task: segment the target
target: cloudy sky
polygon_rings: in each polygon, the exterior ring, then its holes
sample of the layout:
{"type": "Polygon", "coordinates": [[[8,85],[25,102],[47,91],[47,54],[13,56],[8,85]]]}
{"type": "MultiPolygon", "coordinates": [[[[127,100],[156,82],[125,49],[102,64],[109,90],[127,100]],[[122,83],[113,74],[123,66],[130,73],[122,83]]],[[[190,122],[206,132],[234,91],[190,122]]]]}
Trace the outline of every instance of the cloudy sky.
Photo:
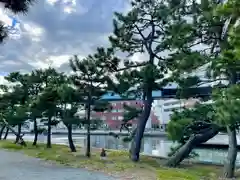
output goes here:
{"type": "MultiPolygon", "coordinates": [[[[13,36],[4,43],[0,45],[0,69],[1,75],[14,71],[28,72],[36,68],[45,68],[50,65],[62,71],[68,71],[68,61],[70,56],[77,53],[81,58],[91,53],[99,46],[107,46],[108,44],[107,38],[112,31],[112,27],[113,11],[126,12],[129,8],[128,0],[46,0],[38,0],[38,2],[31,8],[29,13],[25,16],[15,16],[15,17],[19,23],[16,24],[18,34],[13,36]]],[[[11,19],[12,15],[7,12],[3,9],[0,9],[0,20],[4,21],[11,26],[12,21],[11,19]]]]}

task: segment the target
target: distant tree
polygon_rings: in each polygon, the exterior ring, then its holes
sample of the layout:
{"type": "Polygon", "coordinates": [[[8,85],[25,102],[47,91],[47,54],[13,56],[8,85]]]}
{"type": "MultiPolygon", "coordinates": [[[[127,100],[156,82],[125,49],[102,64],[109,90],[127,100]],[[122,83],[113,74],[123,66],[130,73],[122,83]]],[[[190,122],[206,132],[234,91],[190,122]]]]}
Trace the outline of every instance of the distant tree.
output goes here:
{"type": "Polygon", "coordinates": [[[82,123],[83,123],[76,115],[77,111],[82,107],[80,107],[83,100],[82,100],[80,95],[77,90],[72,87],[73,85],[74,84],[70,84],[71,80],[67,79],[69,80],[65,79],[67,80],[65,84],[63,84],[58,88],[59,100],[60,101],[59,103],[61,107],[60,110],[60,116],[64,125],[67,127],[68,132],[68,136],[69,146],[72,152],[76,152],[76,150],[72,137],[72,131],[73,125],[78,125],[82,123]],[[68,82],[69,84],[66,83],[68,82]]]}
{"type": "MultiPolygon", "coordinates": [[[[57,87],[53,85],[50,85],[44,89],[40,96],[39,94],[37,101],[36,99],[36,106],[38,110],[43,112],[43,116],[46,117],[47,125],[47,148],[51,148],[51,126],[54,125],[55,125],[55,121],[53,121],[53,117],[56,116],[57,113],[59,109],[58,106],[58,102],[59,96],[57,92],[57,87]]],[[[41,120],[45,121],[45,117],[41,120]]]]}
{"type": "Polygon", "coordinates": [[[32,122],[33,120],[33,127],[34,137],[33,144],[31,145],[35,146],[37,145],[38,137],[38,135],[41,130],[41,129],[38,128],[37,119],[37,118],[41,118],[43,117],[42,114],[43,113],[41,109],[42,108],[38,108],[37,99],[35,100],[31,100],[29,105],[28,107],[29,117],[32,122]]]}
{"type": "Polygon", "coordinates": [[[80,60],[77,56],[75,56],[71,59],[70,60],[70,65],[72,69],[75,73],[72,77],[72,79],[74,83],[80,92],[81,93],[81,97],[83,98],[86,110],[87,136],[87,140],[86,157],[90,157],[90,141],[91,119],[91,113],[92,109],[99,110],[103,110],[103,111],[108,108],[107,103],[101,102],[99,102],[101,96],[107,92],[108,85],[107,80],[108,80],[110,75],[105,66],[104,62],[102,49],[99,48],[97,53],[92,56],[93,55],[90,55],[84,59],[80,60]]]}
{"type": "Polygon", "coordinates": [[[21,133],[21,127],[24,122],[25,122],[27,115],[24,106],[19,103],[20,102],[22,98],[20,88],[19,86],[15,86],[11,91],[7,92],[1,95],[0,100],[1,117],[1,121],[7,128],[6,133],[4,139],[6,139],[9,130],[14,133],[16,137],[16,141],[14,142],[19,142],[19,140],[21,141],[22,145],[26,145],[23,139],[23,135],[21,133]],[[18,126],[18,131],[16,132],[13,128],[14,126],[18,126]]]}
{"type": "Polygon", "coordinates": [[[42,111],[38,110],[36,102],[37,98],[43,90],[44,85],[43,84],[43,79],[41,79],[41,71],[38,70],[33,70],[29,76],[29,80],[28,78],[29,84],[29,117],[32,122],[33,122],[33,127],[34,137],[33,146],[36,146],[37,144],[38,137],[39,131],[41,131],[42,130],[38,128],[37,119],[42,117],[42,111]]]}
{"type": "MultiPolygon", "coordinates": [[[[2,138],[2,136],[5,129],[7,130],[8,129],[3,120],[4,118],[3,114],[6,107],[6,105],[4,101],[3,100],[3,94],[0,96],[0,124],[1,128],[0,133],[0,141],[2,138]]],[[[5,85],[0,85],[0,90],[3,92],[1,93],[5,93],[8,92],[8,87],[5,85]]]]}
{"type": "Polygon", "coordinates": [[[15,143],[19,143],[20,138],[21,134],[22,134],[21,129],[26,120],[27,120],[28,116],[27,107],[23,105],[19,105],[21,106],[15,106],[14,109],[9,109],[8,113],[7,113],[5,118],[8,119],[9,126],[10,125],[15,127],[16,126],[18,127],[17,134],[18,132],[18,136],[16,136],[16,138],[15,143]]]}
{"type": "Polygon", "coordinates": [[[65,82],[65,75],[62,73],[57,72],[55,68],[49,68],[44,70],[40,69],[35,71],[36,75],[36,76],[41,79],[39,81],[43,84],[42,86],[43,90],[37,98],[35,102],[37,110],[43,112],[42,115],[43,115],[42,122],[46,122],[47,126],[47,133],[48,131],[47,138],[47,148],[51,148],[51,127],[59,122],[56,118],[57,115],[59,111],[59,100],[60,98],[58,92],[58,87],[65,82]]]}
{"type": "MultiPolygon", "coordinates": [[[[22,117],[24,113],[20,111],[23,111],[27,111],[26,106],[26,105],[29,100],[29,75],[27,74],[22,74],[19,72],[13,72],[6,76],[4,77],[8,82],[13,84],[13,86],[11,94],[12,103],[11,105],[12,113],[17,113],[18,107],[16,110],[15,108],[19,106],[23,108],[20,109],[22,110],[18,111],[20,118],[18,118],[15,116],[12,118],[16,120],[16,123],[12,122],[11,124],[18,127],[18,133],[20,136],[22,126],[27,119],[27,117],[24,118],[26,119],[22,119],[22,117]]],[[[19,136],[16,136],[16,144],[19,140],[19,136]]]]}

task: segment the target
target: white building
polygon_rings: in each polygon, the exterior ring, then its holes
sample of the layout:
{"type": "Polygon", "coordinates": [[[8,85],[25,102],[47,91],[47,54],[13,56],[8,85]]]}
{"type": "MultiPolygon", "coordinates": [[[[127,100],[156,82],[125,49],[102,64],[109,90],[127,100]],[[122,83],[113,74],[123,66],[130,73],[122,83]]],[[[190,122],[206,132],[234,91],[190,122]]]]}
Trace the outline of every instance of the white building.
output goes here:
{"type": "Polygon", "coordinates": [[[197,99],[180,100],[178,99],[161,99],[159,100],[154,100],[153,105],[153,110],[154,112],[157,116],[160,121],[160,126],[164,129],[170,120],[170,117],[174,110],[181,111],[182,108],[185,107],[192,108],[195,104],[196,103],[200,101],[197,99]]]}
{"type": "MultiPolygon", "coordinates": [[[[164,129],[166,125],[167,125],[170,120],[170,117],[173,112],[173,110],[177,110],[180,111],[183,107],[187,107],[190,108],[194,106],[196,102],[200,102],[200,100],[198,99],[192,99],[194,98],[186,100],[172,99],[164,99],[154,100],[153,104],[153,108],[152,108],[154,112],[158,117],[158,118],[160,121],[160,127],[161,125],[164,129]]],[[[207,80],[206,75],[206,71],[209,65],[209,63],[200,67],[195,71],[189,74],[185,73],[184,75],[183,73],[183,77],[192,76],[197,76],[202,79],[205,80],[207,80]]],[[[223,84],[228,84],[228,81],[224,80],[220,80],[213,82],[205,83],[197,87],[207,87],[216,85],[220,83],[223,84]]],[[[175,83],[171,83],[167,85],[166,88],[172,88],[174,89],[178,87],[179,86],[175,83]]],[[[212,103],[212,100],[208,100],[210,101],[204,102],[205,103],[212,103]]]]}

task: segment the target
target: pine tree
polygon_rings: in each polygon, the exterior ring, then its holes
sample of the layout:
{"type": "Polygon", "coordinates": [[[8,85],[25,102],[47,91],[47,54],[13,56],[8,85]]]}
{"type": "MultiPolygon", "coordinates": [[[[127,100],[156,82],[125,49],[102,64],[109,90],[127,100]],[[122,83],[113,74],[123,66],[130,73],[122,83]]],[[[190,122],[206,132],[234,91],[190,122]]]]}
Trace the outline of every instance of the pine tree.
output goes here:
{"type": "Polygon", "coordinates": [[[29,117],[34,124],[33,126],[34,137],[33,146],[35,146],[37,145],[38,135],[41,130],[41,129],[38,128],[37,119],[38,118],[42,118],[42,111],[37,108],[37,106],[36,102],[37,98],[43,90],[43,81],[41,78],[38,70],[35,70],[34,72],[33,70],[29,76],[29,80],[28,78],[29,84],[29,111],[30,115],[29,117]]]}
{"type": "Polygon", "coordinates": [[[174,12],[175,14],[175,7],[166,1],[147,0],[140,1],[138,0],[131,1],[132,8],[127,14],[115,13],[115,17],[113,22],[114,28],[114,35],[110,36],[109,39],[115,51],[119,50],[128,54],[128,57],[140,53],[144,54],[146,58],[141,60],[143,62],[134,62],[130,60],[124,60],[124,67],[118,68],[115,69],[116,75],[118,82],[115,89],[116,92],[124,95],[141,96],[144,102],[143,112],[139,118],[135,137],[134,138],[134,146],[131,157],[133,161],[138,161],[141,146],[141,142],[144,132],[146,124],[150,114],[153,100],[152,93],[153,90],[159,90],[167,84],[167,79],[163,80],[164,75],[168,73],[168,63],[163,53],[169,48],[167,42],[162,43],[165,38],[166,31],[169,19],[174,12]]]}
{"type": "Polygon", "coordinates": [[[42,93],[38,97],[36,101],[36,107],[39,111],[43,112],[43,116],[47,118],[46,119],[44,118],[41,120],[47,122],[47,148],[51,148],[51,127],[52,125],[56,125],[55,121],[53,121],[53,117],[56,116],[57,112],[59,112],[58,104],[59,96],[57,92],[57,88],[56,85],[52,84],[47,87],[45,87],[42,93]]]}
{"type": "Polygon", "coordinates": [[[51,149],[51,132],[52,126],[56,125],[60,122],[55,118],[59,110],[58,104],[59,102],[59,94],[57,93],[58,89],[58,87],[65,83],[65,75],[62,73],[57,72],[55,68],[49,68],[44,70],[43,69],[39,69],[35,71],[35,76],[37,77],[36,82],[42,84],[41,88],[43,89],[40,94],[35,101],[35,107],[38,111],[42,112],[42,115],[46,118],[42,118],[42,122],[46,122],[48,135],[47,136],[47,147],[51,149]]]}
{"type": "Polygon", "coordinates": [[[167,127],[167,131],[169,139],[175,142],[178,142],[179,146],[171,154],[171,156],[167,162],[166,166],[174,167],[178,166],[184,159],[189,157],[193,154],[192,150],[198,145],[206,142],[213,137],[218,134],[220,130],[224,130],[215,122],[215,116],[212,104],[196,104],[193,108],[189,109],[186,108],[181,111],[176,111],[171,115],[171,119],[167,127]]]}
{"type": "Polygon", "coordinates": [[[79,90],[84,101],[85,106],[86,110],[87,135],[87,141],[86,156],[89,157],[91,156],[90,151],[91,144],[90,143],[91,115],[91,113],[92,109],[99,110],[105,110],[108,108],[106,103],[100,101],[101,96],[107,92],[108,88],[108,84],[110,73],[107,69],[106,63],[103,61],[107,60],[104,58],[106,54],[105,53],[104,49],[100,48],[98,48],[97,53],[93,54],[95,55],[90,55],[84,59],[80,60],[77,56],[75,56],[71,59],[70,60],[70,65],[73,70],[75,73],[72,77],[72,79],[74,83],[79,90]],[[102,106],[102,108],[98,107],[102,106]]]}
{"type": "Polygon", "coordinates": [[[228,156],[225,162],[224,171],[224,178],[234,178],[234,173],[237,154],[237,141],[236,132],[239,128],[239,122],[237,117],[239,113],[236,107],[238,106],[239,90],[239,85],[237,84],[239,80],[240,71],[239,50],[240,29],[239,20],[240,15],[239,11],[240,3],[234,0],[231,0],[217,9],[217,14],[224,17],[228,18],[228,22],[226,22],[228,28],[228,32],[225,36],[225,40],[223,45],[222,51],[219,57],[214,60],[211,65],[211,69],[213,70],[211,75],[215,77],[217,76],[221,76],[228,80],[229,84],[227,89],[223,89],[222,91],[218,91],[214,96],[214,100],[216,100],[215,108],[216,114],[218,118],[218,123],[223,126],[226,127],[229,138],[229,143],[228,156]],[[227,108],[223,111],[224,106],[227,108]]]}
{"type": "Polygon", "coordinates": [[[80,119],[76,116],[77,111],[81,108],[80,105],[81,107],[82,100],[80,95],[77,91],[77,90],[70,86],[73,86],[73,84],[68,83],[71,82],[67,77],[66,79],[66,83],[61,85],[58,89],[58,93],[60,98],[59,101],[59,103],[61,107],[60,112],[60,116],[62,120],[62,121],[67,128],[68,132],[68,138],[70,150],[73,152],[76,152],[76,148],[73,141],[72,136],[72,126],[74,125],[78,125],[82,123],[80,119]]]}
{"type": "Polygon", "coordinates": [[[13,87],[13,92],[11,92],[12,96],[12,101],[13,99],[11,106],[11,113],[15,113],[17,114],[16,116],[12,116],[12,120],[10,124],[11,124],[18,127],[18,136],[16,136],[16,141],[15,141],[17,144],[20,139],[21,130],[22,126],[26,120],[26,118],[24,119],[21,118],[23,117],[17,117],[19,113],[19,116],[23,116],[23,112],[20,112],[25,110],[26,112],[24,113],[27,113],[26,105],[29,100],[29,85],[28,78],[29,78],[28,74],[22,74],[19,72],[13,72],[6,76],[5,75],[5,79],[10,83],[14,83],[15,84],[13,87]],[[16,123],[13,122],[14,118],[16,121],[16,123]],[[18,114],[17,112],[18,110],[18,114]]]}
{"type": "Polygon", "coordinates": [[[237,85],[233,85],[226,89],[217,90],[214,94],[213,98],[215,102],[214,106],[214,110],[216,113],[216,117],[218,124],[222,126],[222,127],[226,127],[228,135],[229,141],[228,156],[225,162],[224,170],[223,175],[226,178],[234,177],[235,168],[236,164],[237,150],[237,137],[236,139],[237,134],[236,130],[240,129],[239,128],[240,123],[239,118],[240,112],[239,107],[240,103],[239,99],[240,95],[240,86],[238,83],[237,85]]]}
{"type": "MultiPolygon", "coordinates": [[[[169,61],[171,65],[173,79],[177,80],[183,88],[197,86],[212,82],[218,82],[219,84],[223,80],[227,80],[231,84],[235,84],[237,77],[234,69],[223,63],[221,55],[233,48],[229,40],[229,33],[236,23],[238,18],[238,11],[236,7],[238,2],[229,0],[226,4],[222,5],[220,1],[209,0],[205,0],[200,2],[194,1],[190,3],[186,2],[179,2],[178,7],[179,13],[173,15],[169,24],[169,29],[168,37],[165,38],[169,43],[169,47],[171,51],[169,61]],[[197,69],[204,65],[208,71],[204,78],[198,77],[192,73],[197,69]],[[230,73],[233,78],[226,74],[224,71],[230,73]],[[233,9],[233,3],[235,7],[233,9]],[[221,10],[225,8],[225,11],[221,10]],[[186,19],[187,16],[189,20],[186,19]]],[[[232,56],[230,56],[227,61],[231,63],[232,56]]],[[[235,158],[233,153],[231,160],[235,158]]],[[[230,172],[225,174],[231,174],[230,172]]],[[[233,135],[232,138],[234,133],[229,133],[233,135]]]]}
{"type": "Polygon", "coordinates": [[[17,85],[12,88],[13,89],[8,89],[8,91],[1,95],[0,101],[1,113],[1,120],[3,124],[7,127],[7,130],[4,139],[5,139],[7,134],[8,134],[9,129],[16,137],[16,143],[21,142],[22,145],[26,146],[26,144],[23,139],[23,134],[21,134],[21,126],[23,125],[27,118],[27,110],[25,105],[21,103],[24,96],[23,90],[22,92],[21,86],[17,85]],[[12,128],[16,126],[18,127],[18,128],[17,132],[12,128]]]}

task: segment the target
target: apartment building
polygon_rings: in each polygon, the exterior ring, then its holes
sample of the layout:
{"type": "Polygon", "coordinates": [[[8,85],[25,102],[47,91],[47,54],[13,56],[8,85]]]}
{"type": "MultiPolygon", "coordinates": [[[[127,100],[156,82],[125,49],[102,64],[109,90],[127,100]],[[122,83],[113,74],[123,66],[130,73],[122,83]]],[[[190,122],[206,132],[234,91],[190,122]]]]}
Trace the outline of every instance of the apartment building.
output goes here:
{"type": "MultiPolygon", "coordinates": [[[[124,103],[130,106],[138,108],[142,108],[143,106],[143,102],[140,100],[131,100],[127,101],[111,101],[112,109],[110,112],[96,112],[92,113],[92,116],[98,118],[99,118],[104,121],[107,126],[111,129],[118,129],[122,126],[121,125],[123,119],[124,111],[124,103]]],[[[152,110],[148,122],[146,126],[147,130],[149,128],[155,128],[159,127],[160,121],[162,120],[158,119],[158,118],[152,110]]],[[[133,126],[135,126],[137,123],[137,119],[134,119],[129,123],[133,126]]]]}

